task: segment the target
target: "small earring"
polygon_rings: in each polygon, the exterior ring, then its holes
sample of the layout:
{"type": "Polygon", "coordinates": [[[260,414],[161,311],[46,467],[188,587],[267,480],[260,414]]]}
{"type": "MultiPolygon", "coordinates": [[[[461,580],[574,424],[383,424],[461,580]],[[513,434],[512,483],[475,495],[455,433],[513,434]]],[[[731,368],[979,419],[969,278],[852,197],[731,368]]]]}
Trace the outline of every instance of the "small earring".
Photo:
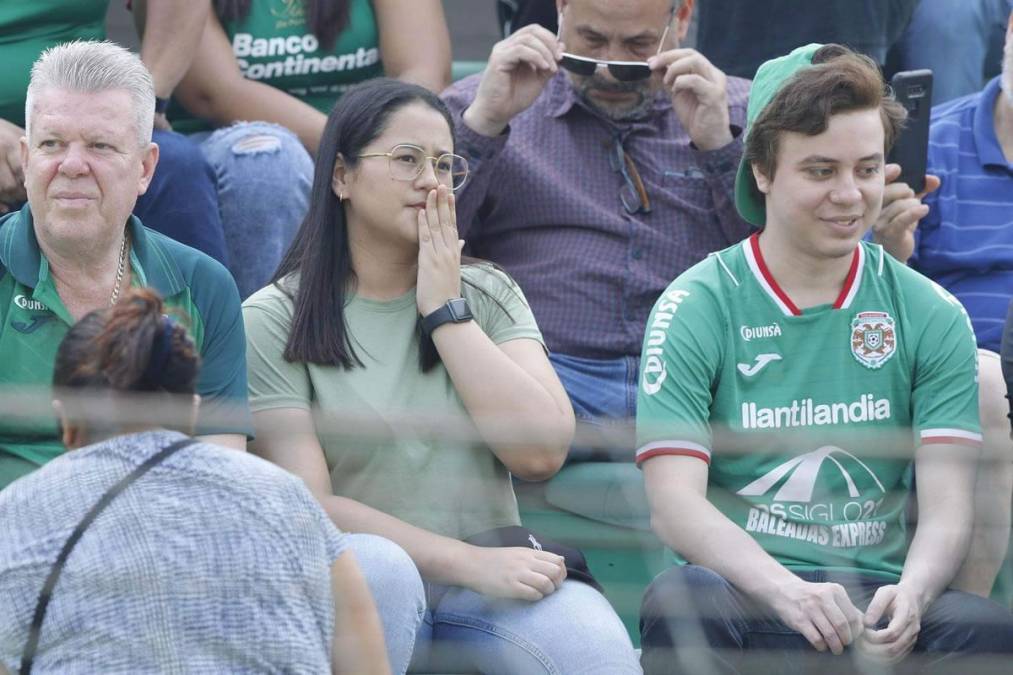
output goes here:
{"type": "Polygon", "coordinates": [[[340,193],[338,194],[339,202],[343,202],[345,197],[343,193],[340,193]]]}

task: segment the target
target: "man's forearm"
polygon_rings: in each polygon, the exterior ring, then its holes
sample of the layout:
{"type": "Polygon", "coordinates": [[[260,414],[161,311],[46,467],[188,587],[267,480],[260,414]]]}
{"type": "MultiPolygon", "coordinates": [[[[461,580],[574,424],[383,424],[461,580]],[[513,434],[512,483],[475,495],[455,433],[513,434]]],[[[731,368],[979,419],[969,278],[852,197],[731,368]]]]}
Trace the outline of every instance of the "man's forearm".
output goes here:
{"type": "Polygon", "coordinates": [[[667,499],[664,504],[652,504],[652,527],[661,539],[670,547],[692,563],[706,567],[721,575],[742,592],[761,601],[768,601],[782,584],[797,581],[797,577],[760,547],[753,538],[719,511],[704,497],[697,495],[686,495],[677,499],[667,499]]]}
{"type": "Polygon", "coordinates": [[[922,610],[938,597],[952,582],[968,551],[973,523],[973,491],[979,454],[963,446],[944,444],[921,445],[916,454],[915,469],[917,487],[918,525],[906,558],[900,583],[916,591],[922,610]]]}
{"type": "Polygon", "coordinates": [[[944,499],[925,509],[920,498],[917,529],[906,558],[900,582],[915,589],[923,610],[949,586],[967,554],[972,526],[972,508],[969,495],[967,499],[944,499]]]}
{"type": "Polygon", "coordinates": [[[210,3],[202,0],[134,0],[135,25],[142,39],[141,58],[151,73],[155,84],[156,96],[167,99],[188,70],[201,38],[210,3]]]}

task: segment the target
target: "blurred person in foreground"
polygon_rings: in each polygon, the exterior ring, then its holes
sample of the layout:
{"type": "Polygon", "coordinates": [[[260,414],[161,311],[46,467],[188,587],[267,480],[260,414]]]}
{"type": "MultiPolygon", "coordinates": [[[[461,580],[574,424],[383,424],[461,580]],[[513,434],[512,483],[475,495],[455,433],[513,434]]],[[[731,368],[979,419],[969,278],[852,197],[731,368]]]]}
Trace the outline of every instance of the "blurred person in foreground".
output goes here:
{"type": "MultiPolygon", "coordinates": [[[[26,103],[26,134],[20,146],[28,203],[0,221],[0,392],[6,397],[49,388],[56,349],[71,325],[89,312],[111,305],[133,284],[154,287],[169,306],[180,310],[204,363],[197,389],[214,419],[198,422],[198,432],[208,441],[242,449],[252,428],[246,403],[245,339],[236,284],[223,266],[206,255],[148,229],[131,212],[138,197],[148,189],[160,152],[151,139],[155,96],[150,74],[135,54],[108,42],[73,42],[47,50],[34,65],[26,103]]],[[[0,488],[63,452],[54,418],[0,419],[0,488]]]]}
{"type": "MultiPolygon", "coordinates": [[[[885,198],[894,202],[884,209],[884,227],[873,228],[874,237],[895,257],[940,284],[964,305],[971,319],[979,349],[981,422],[985,439],[985,448],[975,490],[977,517],[971,552],[957,579],[957,588],[989,597],[1013,609],[1013,557],[1009,549],[1013,492],[1013,443],[1010,439],[1005,387],[998,354],[1007,310],[1013,291],[1013,127],[1013,13],[1008,13],[1002,72],[977,93],[937,106],[932,110],[927,167],[930,179],[941,186],[926,196],[916,194],[904,183],[888,185],[885,198]]],[[[891,167],[889,180],[900,171],[891,167]]]]}
{"type": "MultiPolygon", "coordinates": [[[[525,291],[550,351],[550,358],[569,395],[578,419],[609,424],[634,418],[640,344],[651,305],[672,278],[709,254],[744,238],[751,228],[735,211],[732,195],[735,173],[741,153],[748,81],[727,77],[696,50],[680,48],[694,8],[694,0],[559,0],[556,5],[561,21],[558,37],[539,25],[527,25],[493,47],[485,72],[452,85],[442,96],[455,115],[460,148],[474,174],[460,192],[458,206],[460,229],[470,253],[503,266],[525,291]]],[[[623,458],[631,456],[632,433],[623,458]]]]}
{"type": "Polygon", "coordinates": [[[676,279],[655,306],[646,337],[637,422],[639,453],[656,533],[687,562],[655,578],[644,597],[641,627],[645,672],[682,672],[711,659],[720,672],[745,672],[767,663],[782,672],[891,666],[916,651],[915,663],[930,670],[983,656],[971,669],[1007,663],[1013,648],[1013,617],[997,603],[951,588],[971,541],[975,473],[982,445],[977,406],[976,351],[969,320],[959,302],[936,284],[893,259],[881,246],[862,241],[883,206],[885,157],[904,119],[904,110],[888,96],[875,63],[841,46],[812,44],[763,65],[753,82],[745,153],[736,188],[736,203],[743,217],[763,229],[740,245],[721,251],[676,279]],[[918,524],[910,538],[906,515],[912,462],[917,482],[918,524]]]}
{"type": "MultiPolygon", "coordinates": [[[[295,672],[388,673],[377,613],[349,546],[350,536],[338,532],[300,479],[256,457],[192,440],[163,459],[118,494],[83,533],[65,563],[43,618],[33,672],[295,672]]],[[[0,492],[0,593],[5,607],[0,614],[0,663],[17,672],[42,587],[72,530],[113,485],[171,445],[186,442],[196,420],[200,358],[193,340],[152,289],[133,289],[111,307],[89,312],[67,332],[56,354],[53,384],[66,454],[0,492]],[[109,421],[109,413],[141,401],[189,423],[179,431],[154,423],[109,421]]]]}
{"type": "MultiPolygon", "coordinates": [[[[489,263],[462,261],[453,192],[468,180],[468,165],[455,151],[452,116],[438,97],[419,86],[384,78],[349,88],[330,114],[316,162],[311,209],[272,283],[246,300],[243,309],[248,335],[250,398],[258,437],[251,450],[302,477],[340,528],[387,537],[408,553],[387,556],[386,567],[399,569],[400,587],[373,583],[374,566],[362,564],[387,630],[389,650],[405,644],[415,669],[482,673],[640,673],[632,643],[616,613],[598,590],[568,575],[568,560],[544,548],[533,534],[506,545],[487,545],[504,528],[520,529],[520,518],[510,476],[541,481],[558,472],[575,429],[572,409],[547,357],[541,335],[520,289],[508,275],[489,263]],[[422,417],[440,430],[467,429],[468,441],[412,432],[412,417],[422,417]],[[418,605],[409,622],[384,610],[396,592],[418,605]],[[318,426],[312,410],[350,417],[358,422],[355,428],[318,426]]],[[[400,672],[408,662],[391,656],[393,669],[400,672]]]]}

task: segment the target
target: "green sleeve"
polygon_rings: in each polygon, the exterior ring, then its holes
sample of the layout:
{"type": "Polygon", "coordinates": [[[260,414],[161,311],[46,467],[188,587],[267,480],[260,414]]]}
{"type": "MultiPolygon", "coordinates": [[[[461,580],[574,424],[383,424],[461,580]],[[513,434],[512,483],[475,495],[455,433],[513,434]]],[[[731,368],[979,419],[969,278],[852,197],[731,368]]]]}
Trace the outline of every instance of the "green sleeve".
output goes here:
{"type": "Polygon", "coordinates": [[[463,290],[477,322],[494,343],[499,344],[516,339],[525,338],[534,339],[544,346],[544,342],[532,312],[522,291],[515,281],[504,272],[484,263],[468,266],[462,269],[463,290]]]}
{"type": "Polygon", "coordinates": [[[312,388],[305,364],[288,362],[283,357],[291,325],[291,303],[279,298],[269,298],[251,299],[244,304],[243,313],[247,335],[247,365],[250,406],[254,412],[275,408],[292,408],[311,409],[312,388]]]}
{"type": "Polygon", "coordinates": [[[204,334],[201,346],[201,372],[198,384],[198,393],[202,396],[201,415],[197,430],[198,434],[243,434],[252,438],[253,428],[248,406],[245,358],[246,344],[238,291],[230,274],[217,262],[203,255],[192,280],[193,299],[204,325],[204,334]],[[210,419],[228,419],[228,424],[217,424],[203,421],[204,416],[210,419]]]}
{"type": "Polygon", "coordinates": [[[686,279],[684,275],[671,284],[656,303],[650,316],[641,357],[636,423],[637,441],[637,464],[657,455],[680,455],[697,457],[709,463],[711,451],[710,409],[721,366],[723,338],[721,307],[719,300],[703,282],[686,279]]]}
{"type": "Polygon", "coordinates": [[[913,424],[919,444],[934,443],[949,443],[979,447],[981,439],[978,404],[977,367],[977,346],[968,315],[958,300],[934,282],[930,282],[936,294],[928,293],[931,304],[916,314],[924,320],[916,347],[914,377],[912,385],[913,424]]]}

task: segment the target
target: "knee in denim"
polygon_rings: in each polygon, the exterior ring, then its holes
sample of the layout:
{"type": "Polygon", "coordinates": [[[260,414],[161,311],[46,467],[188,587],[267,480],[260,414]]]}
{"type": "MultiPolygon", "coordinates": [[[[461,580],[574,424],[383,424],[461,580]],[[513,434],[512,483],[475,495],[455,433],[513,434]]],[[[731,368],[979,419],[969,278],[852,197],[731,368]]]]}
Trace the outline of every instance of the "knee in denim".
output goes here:
{"type": "Polygon", "coordinates": [[[281,147],[281,140],[275,136],[258,134],[244,137],[230,147],[233,153],[240,155],[268,153],[275,153],[279,151],[281,147]]]}

